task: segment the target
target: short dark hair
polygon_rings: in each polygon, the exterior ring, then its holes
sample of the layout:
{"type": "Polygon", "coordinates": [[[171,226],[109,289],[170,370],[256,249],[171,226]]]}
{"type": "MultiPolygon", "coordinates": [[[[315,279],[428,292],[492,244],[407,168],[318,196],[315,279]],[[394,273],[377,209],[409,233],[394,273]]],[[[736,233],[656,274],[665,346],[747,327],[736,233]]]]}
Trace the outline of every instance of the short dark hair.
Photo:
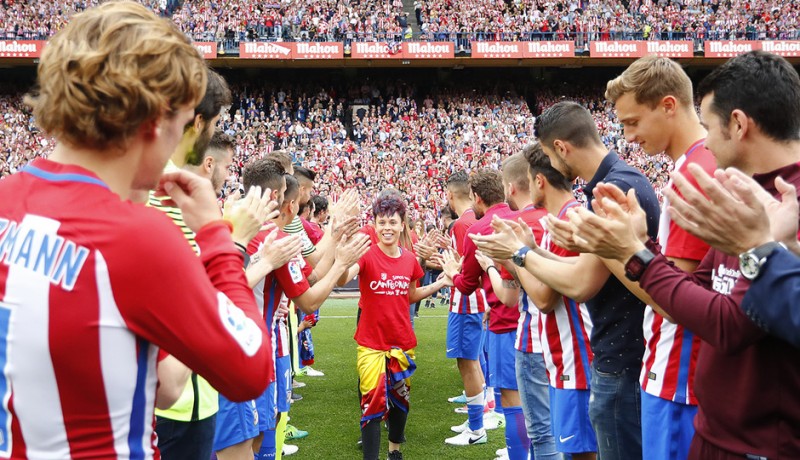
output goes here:
{"type": "Polygon", "coordinates": [[[713,92],[712,109],[727,125],[733,110],[739,109],[751,117],[766,135],[778,141],[791,141],[800,139],[800,78],[796,70],[782,57],[761,51],[752,51],[732,58],[713,71],[700,82],[698,89],[700,99],[713,92]]]}
{"type": "Polygon", "coordinates": [[[538,174],[542,174],[551,186],[562,191],[567,191],[571,190],[571,181],[552,166],[549,158],[544,152],[540,144],[537,143],[526,146],[523,150],[523,154],[528,162],[528,166],[532,177],[534,177],[538,174]]]}
{"type": "Polygon", "coordinates": [[[290,154],[285,150],[273,150],[266,155],[266,157],[275,161],[282,165],[285,171],[289,171],[292,166],[292,162],[290,154]]]}
{"type": "Polygon", "coordinates": [[[235,149],[235,142],[233,138],[221,130],[217,129],[214,133],[206,150],[206,156],[211,154],[216,156],[217,152],[226,152],[235,149]]]}
{"type": "Polygon", "coordinates": [[[317,217],[323,212],[327,211],[329,204],[328,199],[321,195],[314,195],[311,199],[314,205],[314,216],[317,217]]]}
{"type": "Polygon", "coordinates": [[[489,207],[504,201],[505,195],[501,175],[497,170],[486,168],[475,171],[469,178],[469,186],[473,193],[481,198],[484,203],[489,207]]]}
{"type": "Polygon", "coordinates": [[[294,166],[294,174],[295,178],[300,179],[301,177],[308,180],[312,182],[316,179],[316,173],[308,168],[300,166],[294,166]]]}
{"type": "Polygon", "coordinates": [[[594,119],[588,109],[574,101],[561,101],[551,106],[536,118],[534,125],[534,133],[541,143],[551,147],[556,139],[569,142],[576,147],[581,148],[594,144],[602,144],[594,119]]]}
{"type": "Polygon", "coordinates": [[[195,115],[200,115],[205,121],[209,121],[219,114],[224,106],[229,106],[232,102],[232,97],[231,92],[224,78],[214,71],[208,68],[208,75],[206,92],[203,98],[195,108],[195,115]]]}
{"type": "Polygon", "coordinates": [[[297,180],[294,176],[287,174],[284,175],[286,182],[286,190],[284,193],[284,197],[283,204],[284,204],[292,200],[296,200],[299,195],[299,184],[297,180]]]}
{"type": "Polygon", "coordinates": [[[273,159],[263,158],[255,161],[244,168],[242,176],[243,185],[247,191],[254,186],[259,186],[263,188],[269,188],[274,191],[282,188],[285,171],[282,165],[273,159]]]}
{"type": "Polygon", "coordinates": [[[460,170],[450,175],[446,182],[446,186],[452,193],[466,197],[469,195],[469,177],[468,173],[464,170],[460,170]]]}
{"type": "Polygon", "coordinates": [[[399,194],[386,193],[379,196],[373,204],[373,219],[375,220],[379,217],[388,217],[397,213],[402,221],[405,222],[406,214],[406,205],[405,203],[399,194]]]}

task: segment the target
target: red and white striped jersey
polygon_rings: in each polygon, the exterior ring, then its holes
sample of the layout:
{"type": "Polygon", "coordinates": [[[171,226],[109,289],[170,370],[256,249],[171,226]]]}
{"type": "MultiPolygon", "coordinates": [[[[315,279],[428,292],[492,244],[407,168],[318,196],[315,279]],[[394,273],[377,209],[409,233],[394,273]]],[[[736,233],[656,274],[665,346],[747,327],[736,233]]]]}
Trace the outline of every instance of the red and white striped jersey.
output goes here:
{"type": "MultiPolygon", "coordinates": [[[[486,310],[487,304],[486,294],[483,288],[479,287],[468,296],[464,296],[458,289],[451,289],[450,306],[450,311],[454,313],[467,314],[482,313],[486,310]]],[[[464,241],[467,237],[467,233],[469,229],[477,220],[472,209],[467,209],[455,222],[452,228],[451,237],[453,246],[457,251],[460,256],[464,256],[464,241]]]]}
{"type": "MultiPolygon", "coordinates": [[[[271,334],[272,345],[277,359],[290,354],[289,335],[289,329],[286,316],[277,314],[279,310],[287,308],[289,300],[301,295],[310,288],[307,278],[313,270],[300,255],[296,257],[267,275],[264,279],[260,280],[253,290],[256,302],[263,314],[266,325],[271,334]]],[[[265,238],[270,232],[262,231],[253,238],[248,246],[248,254],[254,256],[261,251],[265,238]]],[[[289,235],[279,229],[276,240],[277,241],[289,235]]]]}
{"type": "MultiPolygon", "coordinates": [[[[669,322],[647,305],[645,312],[643,325],[644,337],[646,343],[640,380],[641,388],[649,394],[680,403],[696,405],[697,401],[694,395],[693,386],[697,357],[701,341],[689,331],[679,325],[669,322]]],[[[686,232],[670,219],[668,200],[665,196],[660,219],[658,238],[664,254],[668,257],[700,261],[709,249],[707,244],[686,232]]],[[[689,164],[696,163],[711,175],[716,167],[716,161],[712,154],[703,145],[704,140],[699,140],[675,164],[675,170],[681,172],[695,187],[699,187],[687,169],[689,164]]]]}
{"type": "Polygon", "coordinates": [[[146,459],[158,457],[153,429],[157,355],[160,347],[194,370],[233,401],[256,398],[266,387],[272,362],[266,333],[241,267],[241,258],[231,241],[229,228],[221,223],[208,224],[195,235],[202,257],[193,254],[179,229],[160,211],[120,200],[96,175],[80,167],[40,159],[0,183],[0,269],[0,454],[1,458],[89,458],[146,459]]]}
{"type": "MultiPolygon", "coordinates": [[[[520,351],[528,353],[541,353],[542,349],[538,327],[540,311],[533,303],[527,294],[524,289],[520,289],[519,308],[520,314],[517,329],[515,348],[520,351]]],[[[531,229],[537,244],[541,244],[544,231],[543,220],[548,212],[543,208],[538,208],[531,205],[521,211],[519,216],[531,229]]]]}
{"type": "MultiPolygon", "coordinates": [[[[561,300],[551,312],[540,314],[539,327],[544,359],[551,386],[560,389],[590,389],[590,371],[593,355],[590,345],[590,338],[592,330],[592,322],[587,307],[582,303],[578,303],[563,295],[561,300]]],[[[578,254],[564,249],[552,242],[549,232],[545,229],[542,246],[553,254],[565,257],[575,256],[578,254]]],[[[559,219],[566,220],[566,213],[569,208],[580,205],[577,201],[572,200],[564,204],[558,215],[559,219]]]]}

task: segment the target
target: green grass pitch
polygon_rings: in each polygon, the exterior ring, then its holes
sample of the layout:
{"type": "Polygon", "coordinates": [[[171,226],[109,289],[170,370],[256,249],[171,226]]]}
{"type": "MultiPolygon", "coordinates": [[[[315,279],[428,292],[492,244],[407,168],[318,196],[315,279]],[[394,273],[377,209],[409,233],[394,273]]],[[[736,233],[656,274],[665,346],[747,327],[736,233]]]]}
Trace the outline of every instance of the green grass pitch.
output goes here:
{"type": "MultiPolygon", "coordinates": [[[[298,377],[308,385],[295,391],[305,398],[293,404],[290,412],[291,424],[311,433],[306,439],[290,441],[301,448],[291,459],[360,459],[362,454],[356,443],[360,433],[359,423],[360,413],[357,391],[356,344],[353,338],[356,323],[357,299],[329,299],[321,309],[321,321],[312,331],[317,359],[314,368],[325,372],[325,377],[298,377]]],[[[447,398],[460,394],[462,387],[455,360],[445,359],[445,344],[447,317],[447,307],[439,306],[434,309],[421,308],[415,325],[418,342],[416,353],[417,370],[412,378],[411,408],[406,429],[407,441],[402,448],[405,459],[493,459],[496,450],[505,446],[503,429],[489,431],[489,442],[483,445],[459,447],[444,445],[444,438],[455,435],[449,427],[466,421],[466,414],[454,414],[455,404],[447,403],[447,398]]],[[[388,445],[384,429],[381,449],[384,457],[388,445]]]]}

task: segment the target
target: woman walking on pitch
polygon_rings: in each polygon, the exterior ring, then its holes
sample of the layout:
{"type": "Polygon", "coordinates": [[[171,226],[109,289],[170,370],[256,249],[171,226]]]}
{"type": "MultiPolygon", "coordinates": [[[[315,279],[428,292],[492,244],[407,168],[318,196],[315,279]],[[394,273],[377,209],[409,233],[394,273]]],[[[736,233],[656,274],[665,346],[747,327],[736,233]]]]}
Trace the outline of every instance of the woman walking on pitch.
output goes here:
{"type": "Polygon", "coordinates": [[[379,197],[373,205],[374,226],[378,241],[339,281],[340,287],[359,274],[361,316],[354,337],[357,343],[357,366],[360,382],[362,416],[361,425],[363,444],[363,459],[377,460],[380,448],[381,420],[388,418],[389,434],[389,460],[403,459],[399,449],[403,440],[409,405],[410,377],[415,370],[414,349],[417,343],[408,313],[410,304],[424,299],[450,282],[447,277],[421,288],[416,287],[416,281],[425,275],[413,253],[400,247],[399,243],[406,215],[406,205],[399,196],[392,194],[379,197]]]}

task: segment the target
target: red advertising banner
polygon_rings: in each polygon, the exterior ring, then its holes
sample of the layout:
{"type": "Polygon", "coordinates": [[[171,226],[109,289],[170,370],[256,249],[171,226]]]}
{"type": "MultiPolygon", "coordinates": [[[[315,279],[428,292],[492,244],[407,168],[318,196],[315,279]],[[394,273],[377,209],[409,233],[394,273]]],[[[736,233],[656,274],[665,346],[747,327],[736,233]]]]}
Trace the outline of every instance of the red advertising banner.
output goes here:
{"type": "MultiPolygon", "coordinates": [[[[344,59],[344,50],[342,42],[313,42],[309,43],[305,42],[294,43],[293,56],[294,59],[344,59]]],[[[287,42],[281,45],[289,45],[287,42]]]]}
{"type": "Polygon", "coordinates": [[[470,56],[474,59],[514,58],[523,58],[526,45],[524,42],[487,42],[471,41],[471,47],[472,51],[470,56]]]}
{"type": "Polygon", "coordinates": [[[198,50],[204,59],[213,59],[217,58],[217,42],[194,42],[194,45],[198,50]]]}
{"type": "Polygon", "coordinates": [[[455,57],[455,44],[452,42],[402,42],[402,51],[404,59],[446,59],[455,57]]]}
{"type": "Polygon", "coordinates": [[[281,42],[240,42],[240,53],[239,57],[243,59],[293,59],[293,44],[281,42]]]}
{"type": "Polygon", "coordinates": [[[351,50],[351,58],[356,59],[399,59],[404,58],[402,48],[398,45],[389,46],[389,44],[382,42],[353,42],[351,50]]]}
{"type": "Polygon", "coordinates": [[[0,58],[39,58],[46,41],[28,41],[6,40],[0,40],[0,58]]]}
{"type": "Polygon", "coordinates": [[[705,41],[705,51],[704,56],[707,58],[728,58],[733,57],[755,50],[761,49],[761,43],[757,41],[705,41]]]}
{"type": "Polygon", "coordinates": [[[527,42],[524,48],[523,57],[528,58],[560,58],[575,57],[575,49],[574,42],[570,41],[534,41],[530,42],[527,42]]]}
{"type": "Polygon", "coordinates": [[[760,42],[761,48],[763,51],[785,57],[800,57],[800,41],[794,40],[796,41],[764,41],[760,42]]]}
{"type": "Polygon", "coordinates": [[[678,58],[690,58],[694,56],[694,45],[693,41],[646,41],[646,55],[656,55],[661,57],[678,58]]]}
{"type": "Polygon", "coordinates": [[[636,58],[644,56],[646,52],[646,45],[640,41],[592,41],[590,44],[590,56],[600,58],[636,58]]]}

